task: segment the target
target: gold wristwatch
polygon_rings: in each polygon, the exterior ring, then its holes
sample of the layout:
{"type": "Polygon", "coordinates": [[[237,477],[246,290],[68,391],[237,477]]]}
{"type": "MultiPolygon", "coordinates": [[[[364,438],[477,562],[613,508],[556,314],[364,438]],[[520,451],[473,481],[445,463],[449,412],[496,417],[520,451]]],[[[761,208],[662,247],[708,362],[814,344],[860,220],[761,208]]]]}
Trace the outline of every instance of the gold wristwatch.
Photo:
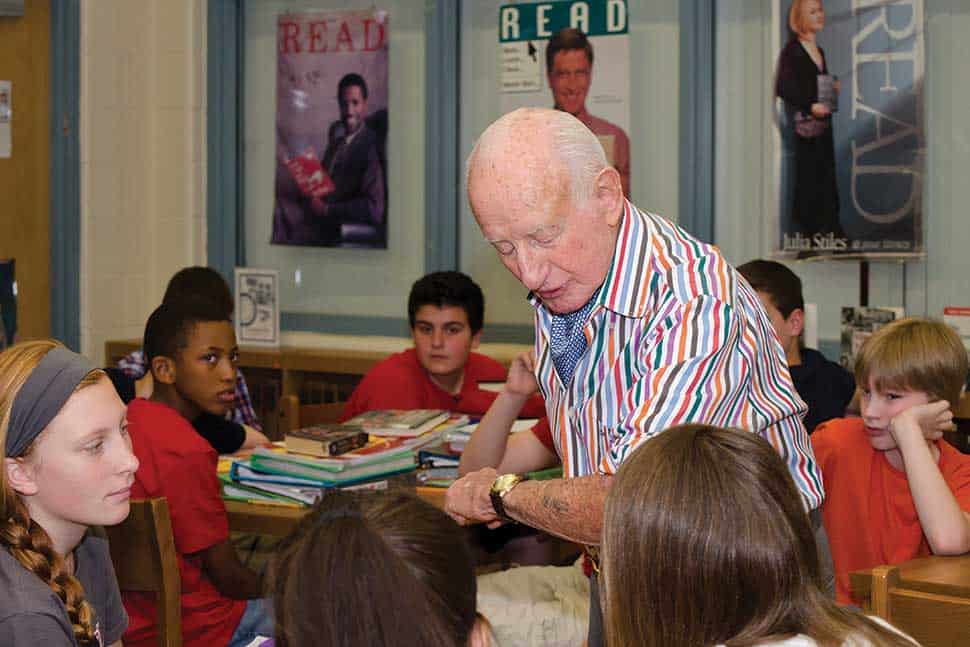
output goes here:
{"type": "Polygon", "coordinates": [[[498,476],[493,482],[489,492],[490,497],[493,508],[498,516],[509,521],[515,521],[506,514],[504,506],[503,499],[518,483],[528,479],[527,475],[521,474],[504,474],[498,476]]]}

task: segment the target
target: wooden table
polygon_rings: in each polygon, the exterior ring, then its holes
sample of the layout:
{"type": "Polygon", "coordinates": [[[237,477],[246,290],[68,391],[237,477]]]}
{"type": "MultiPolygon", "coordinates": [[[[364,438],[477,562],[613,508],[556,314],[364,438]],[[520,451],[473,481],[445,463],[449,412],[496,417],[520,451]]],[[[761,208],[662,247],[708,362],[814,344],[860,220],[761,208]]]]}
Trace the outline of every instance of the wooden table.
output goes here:
{"type": "Polygon", "coordinates": [[[882,617],[915,638],[925,647],[942,647],[970,644],[970,555],[948,557],[934,556],[913,560],[894,566],[882,566],[869,570],[850,573],[850,587],[855,598],[861,601],[866,612],[882,617]]]}
{"type": "MultiPolygon", "coordinates": [[[[230,531],[273,536],[284,536],[290,533],[304,516],[308,513],[310,507],[294,507],[275,505],[264,505],[227,500],[225,503],[228,516],[230,531]]],[[[441,509],[444,505],[445,489],[418,486],[413,489],[419,497],[441,509]]]]}

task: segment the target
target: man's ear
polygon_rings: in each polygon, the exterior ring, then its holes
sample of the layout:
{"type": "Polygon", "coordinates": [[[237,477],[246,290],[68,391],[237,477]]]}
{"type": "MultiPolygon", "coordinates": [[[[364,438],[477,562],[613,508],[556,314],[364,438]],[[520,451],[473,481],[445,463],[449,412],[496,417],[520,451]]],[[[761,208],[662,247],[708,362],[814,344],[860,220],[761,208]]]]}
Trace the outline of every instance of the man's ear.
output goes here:
{"type": "Polygon", "coordinates": [[[605,214],[607,224],[612,227],[617,227],[622,220],[624,196],[619,172],[613,166],[608,166],[600,171],[594,181],[592,198],[596,201],[601,212],[605,214]]]}
{"type": "Polygon", "coordinates": [[[789,335],[796,338],[800,336],[804,328],[805,318],[804,311],[799,308],[795,308],[788,316],[785,320],[789,335]]]}
{"type": "Polygon", "coordinates": [[[473,335],[471,339],[471,348],[476,350],[479,346],[482,333],[481,329],[473,335]]]}
{"type": "Polygon", "coordinates": [[[35,477],[35,469],[33,465],[28,464],[21,458],[4,458],[4,468],[7,479],[14,491],[25,496],[30,496],[37,493],[38,489],[35,477]]]}
{"type": "Polygon", "coordinates": [[[176,368],[174,359],[166,356],[155,356],[152,360],[150,369],[155,380],[163,384],[174,384],[176,379],[176,368]]]}

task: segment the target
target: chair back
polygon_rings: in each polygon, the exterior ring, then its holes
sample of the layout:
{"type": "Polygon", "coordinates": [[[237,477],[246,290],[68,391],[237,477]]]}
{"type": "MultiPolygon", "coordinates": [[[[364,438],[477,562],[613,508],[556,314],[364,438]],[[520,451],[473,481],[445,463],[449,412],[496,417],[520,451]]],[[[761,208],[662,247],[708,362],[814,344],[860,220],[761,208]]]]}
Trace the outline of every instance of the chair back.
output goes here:
{"type": "Polygon", "coordinates": [[[924,647],[947,647],[970,644],[970,598],[966,597],[966,591],[939,589],[935,587],[906,582],[901,578],[899,568],[895,566],[881,566],[872,569],[870,598],[866,611],[877,615],[911,636],[924,647]]]}
{"type": "Polygon", "coordinates": [[[336,423],[342,414],[346,402],[334,402],[315,404],[301,405],[296,395],[284,395],[280,401],[280,429],[284,435],[287,431],[324,423],[336,423]]]}
{"type": "Polygon", "coordinates": [[[152,592],[156,593],[157,627],[158,644],[162,647],[182,647],[181,625],[180,574],[167,500],[162,497],[142,500],[131,500],[129,517],[119,525],[104,528],[109,540],[111,557],[121,591],[152,592]]]}

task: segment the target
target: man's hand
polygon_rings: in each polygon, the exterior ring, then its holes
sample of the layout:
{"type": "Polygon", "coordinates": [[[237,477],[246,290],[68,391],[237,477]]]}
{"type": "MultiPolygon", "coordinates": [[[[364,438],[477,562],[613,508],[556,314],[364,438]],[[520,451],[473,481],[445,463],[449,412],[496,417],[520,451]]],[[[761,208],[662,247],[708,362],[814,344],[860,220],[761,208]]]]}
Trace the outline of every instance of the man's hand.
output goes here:
{"type": "Polygon", "coordinates": [[[889,429],[898,445],[905,434],[920,434],[928,441],[933,441],[939,439],[944,431],[950,431],[954,429],[953,414],[947,401],[942,400],[934,402],[913,406],[896,415],[889,423],[889,429]]]}
{"type": "Polygon", "coordinates": [[[511,394],[527,398],[538,390],[538,384],[535,377],[535,360],[534,349],[520,354],[515,358],[510,366],[507,380],[504,387],[505,391],[511,394]]]}
{"type": "Polygon", "coordinates": [[[445,512],[461,525],[468,525],[481,522],[487,523],[491,528],[501,525],[502,521],[497,515],[491,503],[490,492],[491,487],[498,474],[494,468],[484,468],[467,475],[454,482],[448,489],[445,496],[445,512]]]}

